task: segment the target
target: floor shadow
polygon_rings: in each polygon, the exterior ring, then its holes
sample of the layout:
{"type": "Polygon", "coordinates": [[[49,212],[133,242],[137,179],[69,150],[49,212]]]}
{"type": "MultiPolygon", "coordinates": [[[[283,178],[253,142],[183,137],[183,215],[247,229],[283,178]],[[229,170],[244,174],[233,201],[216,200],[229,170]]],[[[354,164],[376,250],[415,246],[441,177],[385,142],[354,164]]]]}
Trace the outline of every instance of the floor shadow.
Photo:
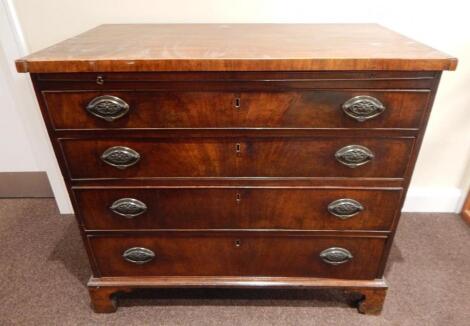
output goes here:
{"type": "Polygon", "coordinates": [[[353,306],[354,302],[359,297],[352,295],[347,295],[342,290],[326,289],[317,289],[313,290],[305,289],[233,289],[211,288],[200,288],[182,289],[164,288],[162,289],[138,289],[132,292],[118,294],[119,306],[123,307],[142,306],[268,306],[311,307],[353,306]]]}
{"type": "Polygon", "coordinates": [[[395,263],[401,263],[405,261],[402,255],[400,248],[394,243],[393,242],[390,252],[386,265],[386,267],[384,272],[385,278],[390,271],[395,263]]]}
{"type": "Polygon", "coordinates": [[[77,226],[74,220],[71,219],[71,221],[65,230],[60,240],[56,244],[49,257],[50,260],[62,262],[66,269],[74,276],[85,286],[91,275],[91,271],[86,252],[77,226]]]}

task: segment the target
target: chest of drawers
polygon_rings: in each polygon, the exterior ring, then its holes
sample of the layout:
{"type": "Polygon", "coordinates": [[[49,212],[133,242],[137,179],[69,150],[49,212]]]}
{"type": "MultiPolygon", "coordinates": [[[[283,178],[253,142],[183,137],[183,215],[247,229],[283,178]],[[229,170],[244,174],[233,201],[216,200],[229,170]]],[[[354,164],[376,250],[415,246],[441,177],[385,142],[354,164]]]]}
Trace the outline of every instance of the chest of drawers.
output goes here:
{"type": "Polygon", "coordinates": [[[19,72],[30,72],[43,116],[73,204],[93,274],[88,284],[93,307],[98,312],[114,312],[116,293],[144,287],[287,287],[338,288],[363,294],[358,304],[360,312],[377,314],[381,310],[387,286],[383,277],[385,265],[442,70],[455,70],[456,60],[376,25],[105,25],[16,62],[19,72]]]}

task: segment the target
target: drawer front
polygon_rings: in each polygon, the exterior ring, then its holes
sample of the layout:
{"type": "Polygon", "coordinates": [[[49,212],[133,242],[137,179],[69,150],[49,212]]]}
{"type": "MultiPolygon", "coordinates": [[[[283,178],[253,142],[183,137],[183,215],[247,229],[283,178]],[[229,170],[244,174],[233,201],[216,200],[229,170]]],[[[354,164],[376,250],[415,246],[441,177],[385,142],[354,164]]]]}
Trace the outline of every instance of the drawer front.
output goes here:
{"type": "Polygon", "coordinates": [[[380,261],[384,248],[385,238],[377,237],[332,237],[305,235],[242,232],[234,233],[208,233],[202,234],[170,232],[154,236],[88,236],[92,251],[101,276],[249,276],[321,277],[351,279],[373,279],[377,277],[380,261]]]}
{"type": "Polygon", "coordinates": [[[231,128],[243,127],[304,128],[418,128],[429,98],[429,91],[362,91],[340,90],[311,90],[305,91],[271,92],[187,92],[139,91],[85,91],[81,92],[45,91],[43,95],[53,124],[56,129],[146,128],[231,128]]]}
{"type": "Polygon", "coordinates": [[[376,177],[399,178],[404,176],[413,143],[415,138],[344,138],[324,137],[322,138],[286,138],[282,139],[270,138],[235,139],[225,138],[158,139],[142,139],[138,140],[112,139],[87,140],[79,139],[60,140],[72,179],[89,178],[177,177],[376,177]]]}
{"type": "Polygon", "coordinates": [[[74,191],[86,229],[92,230],[157,229],[268,229],[337,230],[388,230],[397,211],[402,190],[324,189],[266,188],[153,188],[129,189],[75,189],[74,191]]]}

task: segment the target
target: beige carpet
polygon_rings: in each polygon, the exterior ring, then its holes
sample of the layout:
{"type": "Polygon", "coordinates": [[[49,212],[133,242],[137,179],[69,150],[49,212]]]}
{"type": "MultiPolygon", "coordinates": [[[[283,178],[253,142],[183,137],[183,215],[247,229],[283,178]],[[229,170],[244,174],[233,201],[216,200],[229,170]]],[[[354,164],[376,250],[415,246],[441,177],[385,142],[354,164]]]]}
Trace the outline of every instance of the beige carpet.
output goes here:
{"type": "Polygon", "coordinates": [[[90,273],[85,253],[80,240],[77,226],[71,217],[61,218],[52,199],[2,199],[0,203],[0,325],[251,325],[437,325],[441,326],[470,325],[470,228],[455,214],[405,214],[402,219],[391,255],[386,274],[390,287],[382,315],[377,317],[358,314],[354,308],[349,307],[340,291],[244,290],[168,290],[139,292],[121,300],[119,310],[113,314],[94,314],[89,307],[89,299],[85,285],[90,273]]]}

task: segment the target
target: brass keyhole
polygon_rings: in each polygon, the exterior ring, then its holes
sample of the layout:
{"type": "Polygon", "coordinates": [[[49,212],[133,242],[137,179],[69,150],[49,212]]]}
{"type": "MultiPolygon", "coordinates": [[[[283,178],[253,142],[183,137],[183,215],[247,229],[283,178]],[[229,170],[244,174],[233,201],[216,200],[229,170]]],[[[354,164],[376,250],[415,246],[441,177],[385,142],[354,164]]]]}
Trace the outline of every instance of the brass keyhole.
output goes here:
{"type": "Polygon", "coordinates": [[[238,142],[235,146],[235,150],[237,154],[240,154],[241,152],[241,144],[239,143],[238,142]]]}
{"type": "Polygon", "coordinates": [[[98,77],[97,75],[96,82],[98,85],[102,85],[104,84],[104,80],[103,76],[99,75],[98,77]]]}
{"type": "Polygon", "coordinates": [[[241,195],[242,194],[238,193],[236,195],[236,200],[237,204],[239,204],[241,200],[241,195]]]}
{"type": "Polygon", "coordinates": [[[236,241],[235,239],[235,245],[236,247],[240,247],[241,245],[241,240],[237,239],[236,241]]]}
{"type": "Polygon", "coordinates": [[[241,100],[238,96],[236,99],[235,97],[233,104],[234,108],[239,109],[240,109],[241,105],[241,100]]]}

